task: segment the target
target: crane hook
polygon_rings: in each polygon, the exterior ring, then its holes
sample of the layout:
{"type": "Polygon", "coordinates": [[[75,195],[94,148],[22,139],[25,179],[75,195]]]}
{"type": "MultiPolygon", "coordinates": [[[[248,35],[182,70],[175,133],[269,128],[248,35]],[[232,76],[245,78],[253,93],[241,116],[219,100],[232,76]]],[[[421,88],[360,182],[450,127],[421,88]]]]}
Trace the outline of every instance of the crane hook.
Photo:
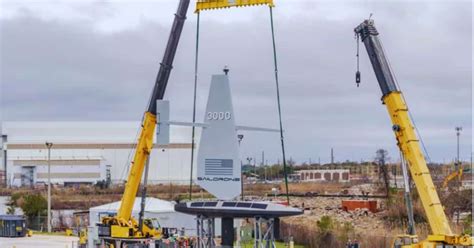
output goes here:
{"type": "Polygon", "coordinates": [[[358,88],[361,80],[361,76],[360,71],[356,71],[355,77],[356,75],[356,82],[358,88]]]}
{"type": "Polygon", "coordinates": [[[361,74],[359,70],[359,36],[360,35],[356,34],[356,41],[357,51],[356,56],[357,64],[357,68],[355,76],[356,82],[357,87],[359,87],[359,85],[361,81],[361,74]]]}

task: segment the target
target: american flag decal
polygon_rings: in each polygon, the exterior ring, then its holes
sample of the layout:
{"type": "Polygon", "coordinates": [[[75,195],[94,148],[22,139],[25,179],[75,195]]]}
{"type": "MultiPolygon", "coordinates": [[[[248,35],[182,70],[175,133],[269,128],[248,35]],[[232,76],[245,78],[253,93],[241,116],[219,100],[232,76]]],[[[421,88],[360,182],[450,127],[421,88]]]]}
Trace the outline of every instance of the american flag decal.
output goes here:
{"type": "Polygon", "coordinates": [[[205,175],[208,176],[232,176],[233,172],[233,160],[231,159],[205,159],[205,175]]]}

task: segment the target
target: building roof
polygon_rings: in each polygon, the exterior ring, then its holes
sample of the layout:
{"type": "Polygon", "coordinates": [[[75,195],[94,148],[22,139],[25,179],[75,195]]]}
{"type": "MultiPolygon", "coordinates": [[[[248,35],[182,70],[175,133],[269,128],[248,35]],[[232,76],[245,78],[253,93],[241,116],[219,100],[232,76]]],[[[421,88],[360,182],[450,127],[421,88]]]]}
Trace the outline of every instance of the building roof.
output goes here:
{"type": "MultiPolygon", "coordinates": [[[[7,121],[2,123],[0,133],[8,137],[8,143],[20,144],[25,143],[30,144],[39,143],[43,144],[46,140],[57,144],[64,143],[134,143],[141,124],[135,121],[58,121],[54,122],[48,121],[7,121]]],[[[191,128],[180,126],[170,126],[170,143],[189,143],[191,135],[191,128]]]]}
{"type": "Polygon", "coordinates": [[[0,215],[0,220],[24,220],[26,219],[22,216],[18,215],[0,215]]]}
{"type": "Polygon", "coordinates": [[[313,169],[299,170],[295,171],[295,174],[299,173],[312,172],[350,172],[350,170],[348,169],[321,169],[317,168],[319,169],[313,169]]]}
{"type": "MultiPolygon", "coordinates": [[[[151,197],[147,197],[145,201],[145,211],[148,212],[156,213],[175,212],[174,207],[175,203],[173,202],[163,200],[156,198],[151,197]]],[[[117,212],[120,206],[121,201],[111,203],[102,205],[90,208],[90,212],[117,212]]],[[[141,197],[136,197],[133,208],[133,212],[140,212],[141,197]]]]}

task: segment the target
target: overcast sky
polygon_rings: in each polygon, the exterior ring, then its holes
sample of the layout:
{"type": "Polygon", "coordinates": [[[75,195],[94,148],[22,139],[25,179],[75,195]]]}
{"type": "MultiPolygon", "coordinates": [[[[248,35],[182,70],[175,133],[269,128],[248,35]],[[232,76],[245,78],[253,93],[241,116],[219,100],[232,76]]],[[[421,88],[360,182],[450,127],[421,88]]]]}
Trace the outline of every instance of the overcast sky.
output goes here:
{"type": "MultiPolygon", "coordinates": [[[[373,160],[377,148],[387,149],[393,162],[399,158],[388,114],[380,100],[381,94],[365,50],[361,47],[361,62],[362,84],[358,89],[354,83],[356,43],[352,29],[372,13],[389,59],[432,160],[443,162],[452,160],[456,153],[455,126],[462,126],[461,158],[468,161],[471,155],[472,93],[472,3],[468,1],[293,1],[275,0],[274,15],[280,78],[283,121],[288,156],[299,162],[314,161],[329,162],[330,148],[334,148],[336,160],[373,160]]],[[[165,47],[177,1],[6,1],[1,2],[0,23],[1,81],[1,101],[4,121],[52,120],[71,121],[140,120],[148,100],[165,47]]],[[[211,75],[217,73],[227,64],[230,68],[230,77],[237,122],[241,125],[277,127],[278,123],[268,7],[258,7],[202,12],[201,19],[198,101],[198,121],[202,121],[211,75]]],[[[191,121],[192,105],[196,20],[192,0],[165,97],[171,100],[172,120],[191,121]]],[[[278,134],[270,133],[246,133],[242,145],[242,156],[259,157],[263,149],[270,163],[281,157],[278,134]]]]}

